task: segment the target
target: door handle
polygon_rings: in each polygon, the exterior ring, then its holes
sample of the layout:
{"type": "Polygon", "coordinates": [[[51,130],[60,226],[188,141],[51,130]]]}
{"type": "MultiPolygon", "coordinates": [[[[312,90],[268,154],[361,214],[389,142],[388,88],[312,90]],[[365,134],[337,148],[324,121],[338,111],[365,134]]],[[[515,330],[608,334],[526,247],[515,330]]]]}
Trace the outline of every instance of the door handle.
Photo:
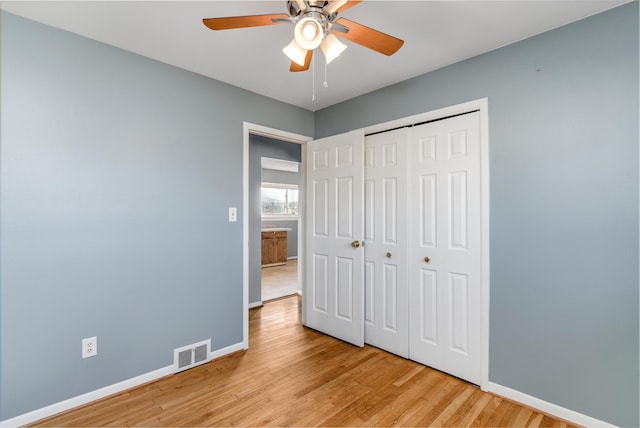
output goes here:
{"type": "Polygon", "coordinates": [[[392,257],[392,253],[388,252],[387,251],[386,256],[387,258],[391,258],[392,257]]]}
{"type": "Polygon", "coordinates": [[[430,258],[429,257],[425,257],[424,260],[425,263],[429,263],[430,262],[430,258]]]}
{"type": "Polygon", "coordinates": [[[351,247],[355,248],[359,248],[361,243],[360,242],[359,240],[355,240],[351,243],[351,247]]]}

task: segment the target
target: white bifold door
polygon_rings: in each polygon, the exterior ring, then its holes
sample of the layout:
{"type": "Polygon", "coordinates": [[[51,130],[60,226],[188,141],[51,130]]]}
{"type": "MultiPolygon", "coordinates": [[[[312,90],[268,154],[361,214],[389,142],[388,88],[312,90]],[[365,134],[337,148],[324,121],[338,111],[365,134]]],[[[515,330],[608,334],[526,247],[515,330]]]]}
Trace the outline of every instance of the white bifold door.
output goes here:
{"type": "Polygon", "coordinates": [[[366,136],[364,161],[365,177],[364,189],[365,207],[365,260],[364,264],[365,280],[365,342],[406,358],[410,355],[408,338],[409,324],[408,300],[407,213],[407,152],[409,145],[407,128],[366,136]]]}
{"type": "Polygon", "coordinates": [[[409,235],[410,359],[480,385],[481,367],[481,195],[479,113],[476,112],[411,128],[410,164],[409,235]]]}
{"type": "Polygon", "coordinates": [[[307,144],[307,236],[305,310],[307,326],[359,346],[364,346],[363,248],[361,244],[363,232],[363,151],[364,135],[361,130],[313,141],[307,144]]]}
{"type": "Polygon", "coordinates": [[[474,112],[450,118],[364,137],[357,132],[314,141],[307,146],[307,275],[305,305],[308,326],[361,346],[364,342],[478,384],[481,379],[481,263],[482,259],[481,208],[480,133],[479,112],[474,112]]]}

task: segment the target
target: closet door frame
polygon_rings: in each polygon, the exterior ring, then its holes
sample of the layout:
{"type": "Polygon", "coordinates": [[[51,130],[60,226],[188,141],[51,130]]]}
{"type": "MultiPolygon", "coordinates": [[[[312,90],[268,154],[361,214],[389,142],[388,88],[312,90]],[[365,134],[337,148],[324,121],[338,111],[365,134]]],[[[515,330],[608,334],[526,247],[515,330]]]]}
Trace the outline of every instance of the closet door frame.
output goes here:
{"type": "Polygon", "coordinates": [[[480,173],[481,181],[480,188],[481,196],[481,273],[480,277],[481,285],[481,342],[480,363],[481,367],[480,388],[486,392],[489,388],[488,372],[489,368],[489,331],[490,285],[490,268],[489,239],[490,235],[489,208],[490,199],[489,194],[490,188],[489,177],[489,142],[488,119],[488,98],[483,98],[395,120],[374,125],[364,128],[365,135],[446,118],[475,111],[479,111],[480,121],[480,173]]]}

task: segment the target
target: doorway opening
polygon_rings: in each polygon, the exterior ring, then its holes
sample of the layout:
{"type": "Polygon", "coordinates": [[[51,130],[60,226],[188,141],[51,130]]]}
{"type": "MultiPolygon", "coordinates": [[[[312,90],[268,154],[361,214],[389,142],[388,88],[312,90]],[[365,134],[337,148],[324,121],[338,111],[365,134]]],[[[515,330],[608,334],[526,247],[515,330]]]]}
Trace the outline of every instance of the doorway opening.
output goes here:
{"type": "MultiPolygon", "coordinates": [[[[298,219],[292,223],[284,224],[280,222],[293,219],[273,216],[263,221],[261,195],[262,183],[287,183],[272,177],[263,179],[262,159],[267,158],[292,161],[298,165],[298,193],[297,205],[303,208],[305,204],[305,194],[303,185],[305,178],[305,166],[302,160],[305,155],[305,143],[313,139],[309,137],[245,122],[243,126],[243,208],[242,212],[243,228],[243,343],[244,349],[248,349],[249,333],[248,324],[249,308],[262,306],[264,299],[262,287],[262,229],[287,229],[287,242],[291,236],[291,242],[286,245],[293,250],[286,250],[286,262],[287,270],[296,272],[294,279],[296,293],[302,289],[302,279],[304,275],[304,264],[297,261],[304,261],[305,241],[305,223],[303,213],[298,210],[298,219]],[[294,238],[293,225],[295,225],[296,233],[294,238]]],[[[278,272],[273,269],[269,274],[278,272]]],[[[293,208],[295,204],[290,204],[289,208],[293,208]]],[[[288,201],[291,195],[287,195],[288,201]]]]}
{"type": "MultiPolygon", "coordinates": [[[[261,280],[261,302],[266,302],[299,293],[298,268],[298,255],[299,217],[301,213],[301,208],[299,204],[299,189],[301,182],[299,163],[294,161],[262,157],[261,162],[261,280]]],[[[296,159],[301,153],[301,148],[298,144],[292,147],[296,159]]],[[[281,141],[277,146],[273,146],[274,153],[276,147],[281,146],[281,141]]]]}

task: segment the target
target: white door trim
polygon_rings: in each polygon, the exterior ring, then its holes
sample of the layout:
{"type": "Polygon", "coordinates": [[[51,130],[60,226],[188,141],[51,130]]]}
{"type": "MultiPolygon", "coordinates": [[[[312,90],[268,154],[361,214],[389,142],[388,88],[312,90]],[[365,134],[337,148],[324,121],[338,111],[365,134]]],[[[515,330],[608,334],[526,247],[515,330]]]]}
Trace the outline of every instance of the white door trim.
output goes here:
{"type": "Polygon", "coordinates": [[[480,388],[484,391],[489,391],[489,343],[490,271],[489,239],[490,235],[489,210],[490,200],[489,163],[488,98],[479,99],[403,118],[369,126],[364,128],[365,135],[440,119],[473,111],[479,111],[480,119],[480,137],[481,213],[482,217],[481,232],[481,314],[482,318],[481,327],[481,375],[480,388]]]}
{"type": "MultiPolygon", "coordinates": [[[[249,296],[249,211],[249,142],[250,134],[265,136],[279,140],[302,144],[301,180],[304,183],[306,179],[304,163],[305,149],[305,143],[312,140],[312,137],[306,136],[247,122],[245,121],[243,125],[243,196],[242,204],[243,238],[243,346],[245,350],[249,348],[249,333],[248,318],[249,304],[248,300],[249,296]]],[[[303,216],[299,219],[298,228],[299,241],[298,248],[298,256],[304,260],[304,252],[305,246],[304,237],[305,225],[303,216]]],[[[299,203],[304,207],[304,186],[301,186],[301,193],[299,193],[299,203]]],[[[304,277],[304,267],[299,265],[299,270],[298,275],[299,279],[304,277]]]]}

